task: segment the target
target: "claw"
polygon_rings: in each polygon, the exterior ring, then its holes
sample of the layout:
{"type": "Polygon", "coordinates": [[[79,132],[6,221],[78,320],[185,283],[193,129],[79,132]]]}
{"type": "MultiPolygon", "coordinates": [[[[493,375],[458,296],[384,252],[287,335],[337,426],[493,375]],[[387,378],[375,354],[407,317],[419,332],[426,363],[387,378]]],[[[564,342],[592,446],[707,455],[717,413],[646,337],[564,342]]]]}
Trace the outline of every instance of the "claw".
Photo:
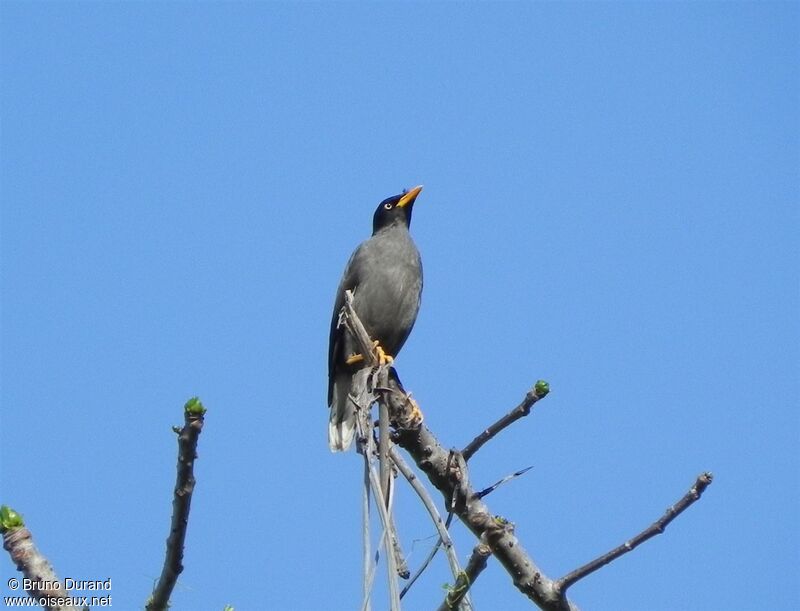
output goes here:
{"type": "Polygon", "coordinates": [[[410,395],[403,392],[396,391],[403,396],[403,404],[393,403],[395,410],[391,413],[395,423],[400,429],[418,429],[424,421],[424,417],[418,404],[410,395]]]}
{"type": "MultiPolygon", "coordinates": [[[[373,341],[373,346],[378,362],[378,364],[382,366],[387,364],[391,364],[394,362],[394,358],[386,353],[380,345],[378,341],[373,341]]],[[[352,365],[361,362],[365,359],[361,353],[349,355],[345,361],[346,365],[352,365]]]]}
{"type": "Polygon", "coordinates": [[[362,354],[351,354],[344,362],[348,365],[352,365],[356,363],[360,362],[364,360],[364,358],[362,354]]]}
{"type": "Polygon", "coordinates": [[[394,362],[394,358],[386,353],[376,340],[374,343],[375,347],[374,349],[376,353],[378,359],[379,365],[384,366],[382,365],[391,364],[394,362]]]}
{"type": "Polygon", "coordinates": [[[424,417],[418,404],[409,394],[408,401],[411,406],[411,413],[412,421],[419,424],[423,423],[424,417]]]}

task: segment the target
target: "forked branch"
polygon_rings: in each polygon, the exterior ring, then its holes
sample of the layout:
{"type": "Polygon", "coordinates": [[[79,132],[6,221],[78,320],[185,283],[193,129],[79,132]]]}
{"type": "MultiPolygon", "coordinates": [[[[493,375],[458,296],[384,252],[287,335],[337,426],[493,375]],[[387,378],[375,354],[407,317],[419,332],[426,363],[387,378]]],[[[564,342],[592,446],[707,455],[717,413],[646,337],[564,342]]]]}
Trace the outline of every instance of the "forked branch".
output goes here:
{"type": "MultiPolygon", "coordinates": [[[[420,469],[425,472],[431,482],[443,495],[446,503],[462,521],[480,540],[485,542],[510,574],[517,588],[542,608],[563,611],[568,610],[573,611],[578,608],[557,595],[553,587],[554,582],[545,576],[515,537],[513,524],[504,519],[493,515],[472,488],[467,471],[467,466],[460,452],[450,452],[444,449],[432,433],[411,413],[416,405],[404,390],[395,372],[389,376],[388,384],[379,395],[379,403],[384,403],[396,428],[394,440],[410,454],[420,469]],[[401,428],[397,423],[417,422],[416,428],[401,428]]],[[[345,306],[346,321],[362,354],[371,353],[373,347],[371,340],[346,295],[345,306]]],[[[478,443],[477,448],[510,423],[525,415],[521,413],[502,426],[489,427],[486,439],[478,443]]],[[[540,397],[536,394],[531,405],[540,397]]]]}
{"type": "MultiPolygon", "coordinates": [[[[510,575],[516,588],[544,611],[577,611],[578,607],[567,599],[566,590],[578,580],[617,558],[663,530],[678,515],[699,498],[711,481],[711,475],[707,473],[700,476],[692,489],[659,520],[629,542],[558,580],[550,579],[538,567],[516,537],[514,525],[506,519],[491,513],[480,492],[475,491],[470,481],[467,462],[482,446],[501,431],[529,413],[534,404],[549,393],[547,382],[539,381],[518,406],[481,433],[461,452],[445,449],[414,412],[417,408],[416,404],[405,391],[394,369],[390,369],[387,388],[379,388],[378,401],[386,406],[391,422],[395,429],[391,439],[406,450],[430,481],[443,495],[445,504],[497,559],[510,575]]],[[[348,322],[363,354],[372,350],[372,343],[351,305],[346,303],[348,322]]],[[[473,579],[465,572],[443,604],[458,604],[458,592],[466,592],[473,579]]],[[[481,565],[482,548],[471,558],[476,577],[481,565]]]]}
{"type": "MultiPolygon", "coordinates": [[[[394,446],[389,449],[389,455],[399,471],[407,480],[419,497],[429,514],[439,535],[437,546],[440,544],[444,546],[450,567],[456,581],[462,573],[453,544],[445,523],[442,519],[430,495],[425,487],[419,480],[411,468],[402,457],[394,446]]],[[[400,593],[401,598],[410,588],[416,578],[420,574],[419,571],[400,593]]],[[[461,611],[468,611],[473,608],[468,597],[464,602],[464,607],[461,611]]]]}
{"type": "Polygon", "coordinates": [[[470,588],[480,574],[486,567],[491,551],[490,546],[480,541],[474,548],[471,556],[465,569],[458,577],[455,584],[448,592],[438,611],[452,611],[460,608],[468,593],[470,588]]]}

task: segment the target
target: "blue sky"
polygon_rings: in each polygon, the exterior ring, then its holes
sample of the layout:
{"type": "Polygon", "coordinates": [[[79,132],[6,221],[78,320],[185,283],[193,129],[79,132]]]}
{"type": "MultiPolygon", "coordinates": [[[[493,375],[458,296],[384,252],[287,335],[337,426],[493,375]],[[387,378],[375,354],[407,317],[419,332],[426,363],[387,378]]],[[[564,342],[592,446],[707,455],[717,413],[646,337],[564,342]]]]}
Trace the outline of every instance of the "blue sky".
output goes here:
{"type": "MultiPolygon", "coordinates": [[[[422,313],[396,365],[443,444],[460,447],[516,403],[539,377],[551,382],[551,396],[473,459],[470,472],[478,488],[529,464],[531,472],[487,497],[492,510],[516,523],[518,536],[548,576],[558,577],[622,542],[655,520],[706,469],[717,477],[705,497],[655,540],[573,587],[571,596],[592,610],[797,609],[799,537],[798,173],[800,154],[797,3],[494,4],[4,3],[0,7],[2,362],[0,501],[18,509],[62,577],[113,580],[114,609],[140,609],[159,573],[170,516],[176,445],[171,431],[188,396],[200,395],[209,410],[201,442],[184,570],[172,602],[175,610],[354,609],[359,599],[359,462],[356,455],[330,455],[326,442],[327,334],[335,288],[350,251],[369,234],[376,203],[404,188],[424,182],[411,227],[426,266],[422,313]]],[[[425,555],[433,531],[406,486],[399,488],[400,531],[415,567],[425,555]]],[[[479,610],[531,608],[492,561],[473,592],[479,610]]],[[[406,609],[436,606],[449,573],[441,558],[410,593],[406,609]]],[[[458,524],[453,528],[459,555],[466,560],[473,541],[458,524]]],[[[16,570],[5,560],[1,590],[16,570]]]]}

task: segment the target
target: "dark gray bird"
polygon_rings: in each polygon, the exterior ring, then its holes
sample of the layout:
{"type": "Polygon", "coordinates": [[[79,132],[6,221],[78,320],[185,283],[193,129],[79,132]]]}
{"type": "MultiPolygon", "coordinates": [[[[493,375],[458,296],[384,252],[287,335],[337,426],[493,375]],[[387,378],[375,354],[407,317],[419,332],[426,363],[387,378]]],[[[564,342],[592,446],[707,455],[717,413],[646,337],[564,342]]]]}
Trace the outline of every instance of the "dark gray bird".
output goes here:
{"type": "Polygon", "coordinates": [[[409,232],[413,205],[423,186],[418,186],[381,202],[374,214],[372,236],[360,244],[349,259],[337,292],[330,329],[328,402],[330,413],[328,440],[331,451],[344,451],[352,444],[356,426],[354,405],[349,399],[353,373],[363,366],[364,359],[357,356],[358,349],[353,339],[343,326],[338,325],[339,315],[344,303],[345,290],[352,290],[354,308],[370,337],[377,342],[390,362],[399,352],[413,328],[419,309],[423,282],[421,258],[409,232]]]}

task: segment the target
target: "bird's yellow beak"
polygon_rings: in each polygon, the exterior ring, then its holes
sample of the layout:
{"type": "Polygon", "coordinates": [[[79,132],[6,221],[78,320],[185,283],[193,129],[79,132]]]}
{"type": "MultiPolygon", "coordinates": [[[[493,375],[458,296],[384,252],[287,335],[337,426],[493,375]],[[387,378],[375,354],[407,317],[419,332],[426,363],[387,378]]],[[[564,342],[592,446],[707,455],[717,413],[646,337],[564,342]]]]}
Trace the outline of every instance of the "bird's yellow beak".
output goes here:
{"type": "Polygon", "coordinates": [[[403,195],[397,204],[397,207],[404,207],[409,204],[414,202],[417,197],[422,190],[424,186],[420,185],[411,189],[403,195]]]}

